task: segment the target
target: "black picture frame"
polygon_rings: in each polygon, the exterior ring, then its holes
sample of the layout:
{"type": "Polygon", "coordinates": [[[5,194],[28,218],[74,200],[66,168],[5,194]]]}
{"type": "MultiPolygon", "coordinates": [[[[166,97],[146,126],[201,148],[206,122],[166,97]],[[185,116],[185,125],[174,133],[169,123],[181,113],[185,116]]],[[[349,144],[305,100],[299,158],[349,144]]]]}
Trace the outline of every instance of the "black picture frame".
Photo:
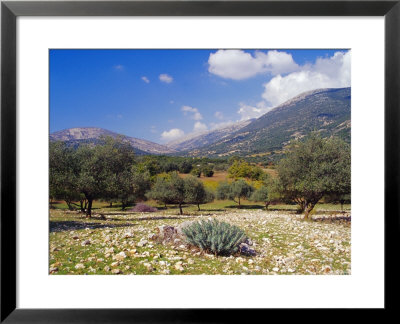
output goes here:
{"type": "Polygon", "coordinates": [[[259,1],[77,1],[1,1],[1,242],[1,322],[8,323],[129,323],[155,322],[160,323],[235,322],[244,317],[251,315],[249,322],[256,321],[256,316],[264,316],[265,310],[246,310],[216,309],[212,310],[197,309],[22,309],[16,308],[16,241],[16,194],[17,190],[16,179],[16,39],[16,19],[20,16],[385,16],[385,207],[385,310],[396,309],[397,305],[394,295],[399,281],[395,266],[398,252],[391,253],[397,244],[395,239],[399,237],[400,220],[399,168],[400,144],[399,140],[400,118],[400,64],[400,0],[389,1],[266,1],[259,1]]]}

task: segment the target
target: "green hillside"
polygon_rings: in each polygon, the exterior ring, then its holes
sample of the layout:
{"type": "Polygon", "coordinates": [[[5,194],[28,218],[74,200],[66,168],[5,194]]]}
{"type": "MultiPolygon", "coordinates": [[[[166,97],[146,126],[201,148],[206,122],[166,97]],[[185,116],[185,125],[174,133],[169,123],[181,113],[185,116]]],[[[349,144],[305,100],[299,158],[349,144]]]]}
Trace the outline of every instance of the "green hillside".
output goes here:
{"type": "Polygon", "coordinates": [[[199,156],[223,156],[236,155],[247,156],[257,154],[272,152],[277,153],[292,140],[306,136],[312,131],[319,131],[323,137],[336,135],[342,138],[347,142],[350,142],[351,130],[351,88],[340,88],[338,89],[320,89],[304,93],[288,101],[255,120],[243,128],[220,141],[208,146],[193,150],[189,152],[190,155],[199,156]]]}

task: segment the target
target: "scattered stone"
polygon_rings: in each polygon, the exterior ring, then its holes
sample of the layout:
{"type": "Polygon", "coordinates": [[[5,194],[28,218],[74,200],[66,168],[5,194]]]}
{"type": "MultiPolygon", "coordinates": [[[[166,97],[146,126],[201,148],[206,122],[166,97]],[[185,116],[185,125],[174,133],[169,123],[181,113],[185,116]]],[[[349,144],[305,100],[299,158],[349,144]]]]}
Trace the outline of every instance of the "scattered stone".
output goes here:
{"type": "Polygon", "coordinates": [[[114,253],[114,249],[112,246],[111,248],[105,249],[105,253],[107,254],[107,253],[111,254],[114,253]]]}
{"type": "Polygon", "coordinates": [[[80,263],[79,263],[75,265],[75,269],[84,269],[85,268],[84,264],[80,263]]]}
{"type": "Polygon", "coordinates": [[[184,269],[182,265],[182,261],[180,261],[176,263],[174,267],[175,267],[175,269],[180,271],[184,271],[184,269]]]}
{"type": "Polygon", "coordinates": [[[333,269],[329,266],[323,266],[322,268],[322,272],[325,273],[330,273],[332,270],[333,269]]]}
{"type": "Polygon", "coordinates": [[[130,238],[134,237],[134,234],[131,232],[127,232],[124,234],[124,238],[130,238]]]}
{"type": "Polygon", "coordinates": [[[91,244],[90,240],[85,240],[82,244],[82,246],[90,245],[91,244]]]}
{"type": "Polygon", "coordinates": [[[249,246],[249,245],[245,243],[241,243],[239,246],[239,250],[241,254],[247,255],[250,256],[254,256],[256,255],[256,251],[249,246]]]}
{"type": "Polygon", "coordinates": [[[148,242],[147,240],[141,240],[141,241],[137,243],[137,246],[141,247],[145,246],[148,242]]]}
{"type": "Polygon", "coordinates": [[[119,269],[113,269],[111,272],[114,274],[122,274],[122,271],[119,269]]]}
{"type": "Polygon", "coordinates": [[[253,241],[249,238],[245,238],[247,239],[242,243],[248,244],[246,245],[251,246],[253,245],[253,241]]]}
{"type": "Polygon", "coordinates": [[[125,253],[126,252],[121,252],[119,253],[112,258],[116,260],[118,261],[121,261],[125,259],[127,257],[125,253]]]}
{"type": "Polygon", "coordinates": [[[52,273],[53,273],[58,271],[58,267],[52,267],[49,269],[51,274],[52,273]]]}

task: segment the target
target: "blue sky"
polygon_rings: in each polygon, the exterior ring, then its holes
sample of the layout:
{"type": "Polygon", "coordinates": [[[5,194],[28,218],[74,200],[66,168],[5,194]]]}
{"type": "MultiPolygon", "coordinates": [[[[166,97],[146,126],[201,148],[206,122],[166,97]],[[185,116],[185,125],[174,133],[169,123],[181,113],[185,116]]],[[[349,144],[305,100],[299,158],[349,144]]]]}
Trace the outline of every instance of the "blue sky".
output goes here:
{"type": "Polygon", "coordinates": [[[350,52],[345,50],[216,50],[50,50],[50,132],[76,127],[99,127],[130,136],[147,139],[159,143],[164,143],[178,139],[190,134],[217,128],[241,120],[257,117],[296,95],[309,90],[328,87],[336,88],[350,86],[350,52]]]}

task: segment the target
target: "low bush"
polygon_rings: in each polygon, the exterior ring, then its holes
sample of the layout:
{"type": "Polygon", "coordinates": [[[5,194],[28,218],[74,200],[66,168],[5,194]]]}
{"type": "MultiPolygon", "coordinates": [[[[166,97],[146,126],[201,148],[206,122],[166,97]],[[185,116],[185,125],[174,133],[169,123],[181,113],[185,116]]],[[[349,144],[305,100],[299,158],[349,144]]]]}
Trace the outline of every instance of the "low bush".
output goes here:
{"type": "Polygon", "coordinates": [[[196,246],[205,251],[217,255],[230,255],[238,252],[240,243],[242,243],[246,238],[244,231],[238,227],[224,222],[220,222],[214,219],[214,220],[195,222],[187,226],[182,228],[182,230],[189,244],[196,246]]]}
{"type": "Polygon", "coordinates": [[[135,207],[131,209],[131,211],[136,212],[156,212],[157,210],[157,208],[150,206],[147,205],[142,203],[137,203],[135,207]]]}
{"type": "Polygon", "coordinates": [[[213,168],[210,166],[204,166],[201,171],[205,177],[212,177],[214,174],[213,168]]]}

